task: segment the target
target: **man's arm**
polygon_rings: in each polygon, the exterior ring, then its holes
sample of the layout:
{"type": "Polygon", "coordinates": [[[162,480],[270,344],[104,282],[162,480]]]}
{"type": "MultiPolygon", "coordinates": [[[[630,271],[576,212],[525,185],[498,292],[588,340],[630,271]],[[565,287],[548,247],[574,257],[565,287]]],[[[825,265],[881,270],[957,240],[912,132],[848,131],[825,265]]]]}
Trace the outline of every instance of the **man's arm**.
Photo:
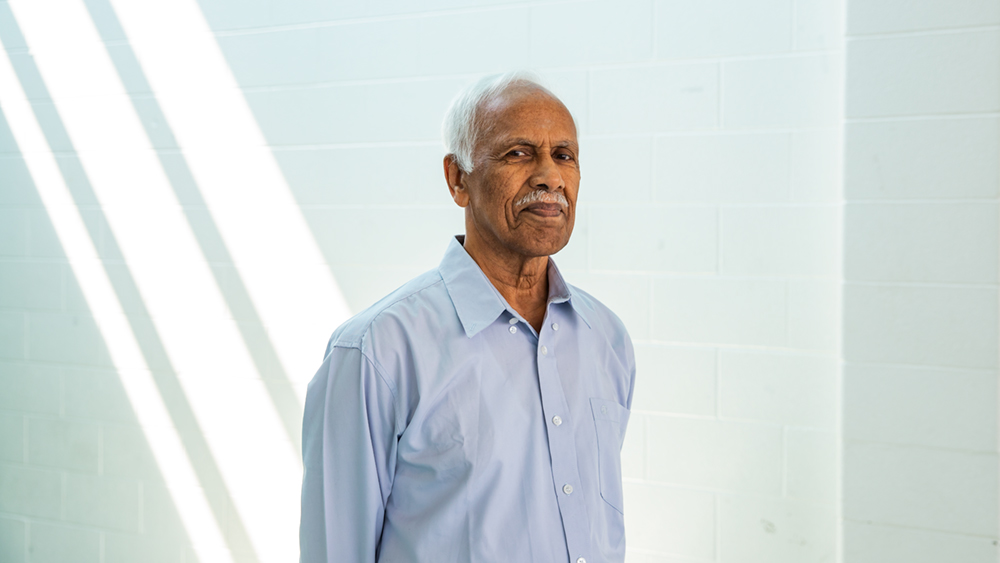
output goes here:
{"type": "Polygon", "coordinates": [[[326,563],[332,561],[375,562],[383,526],[385,503],[391,489],[396,454],[395,402],[392,390],[370,361],[359,349],[334,347],[309,387],[305,403],[303,427],[303,456],[304,468],[300,533],[301,563],[326,563]]]}
{"type": "Polygon", "coordinates": [[[625,336],[626,356],[626,362],[629,373],[629,377],[628,390],[625,408],[631,410],[632,401],[633,399],[636,374],[636,364],[633,344],[630,337],[626,332],[625,336]]]}

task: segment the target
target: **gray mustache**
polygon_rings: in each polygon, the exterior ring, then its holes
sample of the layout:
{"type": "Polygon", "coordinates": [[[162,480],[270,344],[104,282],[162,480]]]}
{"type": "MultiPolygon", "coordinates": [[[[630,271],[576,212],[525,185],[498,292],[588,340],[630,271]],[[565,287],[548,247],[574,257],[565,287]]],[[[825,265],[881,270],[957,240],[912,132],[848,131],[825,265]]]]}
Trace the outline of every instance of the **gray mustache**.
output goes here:
{"type": "Polygon", "coordinates": [[[564,207],[568,207],[568,202],[564,196],[560,193],[554,193],[543,190],[536,190],[523,197],[515,203],[515,207],[519,207],[536,202],[551,203],[557,203],[564,207]]]}

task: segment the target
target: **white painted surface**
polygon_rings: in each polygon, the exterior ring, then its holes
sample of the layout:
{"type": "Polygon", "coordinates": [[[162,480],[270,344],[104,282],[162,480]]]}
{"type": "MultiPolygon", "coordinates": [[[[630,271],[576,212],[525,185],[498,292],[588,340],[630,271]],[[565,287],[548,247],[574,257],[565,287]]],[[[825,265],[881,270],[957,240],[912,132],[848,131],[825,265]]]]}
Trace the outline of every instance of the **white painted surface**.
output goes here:
{"type": "MultiPolygon", "coordinates": [[[[453,93],[482,73],[530,66],[565,100],[580,125],[583,179],[574,240],[556,258],[568,279],[607,303],[625,322],[635,340],[639,375],[623,460],[630,563],[745,563],[995,561],[997,532],[997,407],[1000,94],[1000,8],[990,0],[887,0],[535,1],[505,5],[486,0],[343,2],[203,0],[198,4],[212,33],[198,40],[216,42],[296,208],[283,216],[299,216],[353,313],[438,262],[449,237],[464,224],[441,179],[439,122],[453,93]]],[[[95,320],[5,120],[0,126],[0,560],[64,561],[66,544],[80,561],[194,561],[194,554],[95,320]]],[[[288,384],[259,297],[276,288],[248,285],[234,253],[239,229],[226,229],[208,207],[239,208],[239,188],[208,201],[205,178],[225,187],[226,170],[209,171],[213,151],[227,149],[233,163],[252,157],[260,142],[202,147],[189,134],[209,121],[185,121],[185,135],[170,126],[177,109],[226,99],[196,83],[150,79],[149,60],[181,60],[176,37],[146,37],[141,60],[107,1],[86,3],[125,93],[108,91],[82,67],[66,79],[95,97],[59,100],[62,113],[83,107],[133,110],[163,172],[212,276],[226,302],[214,311],[228,320],[224,330],[242,339],[282,420],[298,423],[297,386],[288,384]]],[[[122,138],[103,128],[100,115],[77,111],[74,143],[50,96],[66,86],[43,83],[7,1],[0,1],[0,35],[83,221],[172,414],[188,408],[132,272],[139,265],[95,192],[84,161],[121,155],[122,138]]],[[[233,495],[212,478],[205,438],[181,415],[181,433],[236,561],[256,561],[233,495]]],[[[275,227],[262,212],[253,218],[264,234],[275,227]]],[[[50,25],[75,25],[53,12],[50,25]]]]}
{"type": "Polygon", "coordinates": [[[884,561],[928,562],[945,560],[984,563],[997,561],[998,517],[997,415],[998,319],[998,197],[1000,81],[998,24],[1000,5],[989,0],[848,1],[845,148],[844,278],[843,497],[843,561],[853,563],[884,561]]]}

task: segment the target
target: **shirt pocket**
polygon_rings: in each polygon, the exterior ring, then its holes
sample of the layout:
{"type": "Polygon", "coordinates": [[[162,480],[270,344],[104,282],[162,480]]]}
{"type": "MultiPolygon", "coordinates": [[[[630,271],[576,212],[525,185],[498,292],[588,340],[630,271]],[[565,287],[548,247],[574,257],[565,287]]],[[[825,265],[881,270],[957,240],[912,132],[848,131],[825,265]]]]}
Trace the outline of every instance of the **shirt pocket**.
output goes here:
{"type": "Polygon", "coordinates": [[[613,400],[591,398],[590,401],[597,435],[599,483],[601,498],[619,513],[623,513],[623,502],[621,468],[621,450],[624,431],[629,417],[630,411],[613,400]]]}

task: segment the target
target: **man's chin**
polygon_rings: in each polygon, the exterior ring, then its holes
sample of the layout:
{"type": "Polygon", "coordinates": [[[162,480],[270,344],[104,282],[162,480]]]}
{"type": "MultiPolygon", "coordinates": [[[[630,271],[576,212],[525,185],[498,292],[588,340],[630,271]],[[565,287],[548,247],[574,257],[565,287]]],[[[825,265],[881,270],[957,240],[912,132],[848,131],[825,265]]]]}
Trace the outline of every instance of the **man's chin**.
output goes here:
{"type": "Polygon", "coordinates": [[[562,236],[543,236],[535,237],[529,240],[523,241],[519,245],[522,254],[526,256],[535,257],[550,256],[562,250],[569,243],[569,234],[562,236]]]}

